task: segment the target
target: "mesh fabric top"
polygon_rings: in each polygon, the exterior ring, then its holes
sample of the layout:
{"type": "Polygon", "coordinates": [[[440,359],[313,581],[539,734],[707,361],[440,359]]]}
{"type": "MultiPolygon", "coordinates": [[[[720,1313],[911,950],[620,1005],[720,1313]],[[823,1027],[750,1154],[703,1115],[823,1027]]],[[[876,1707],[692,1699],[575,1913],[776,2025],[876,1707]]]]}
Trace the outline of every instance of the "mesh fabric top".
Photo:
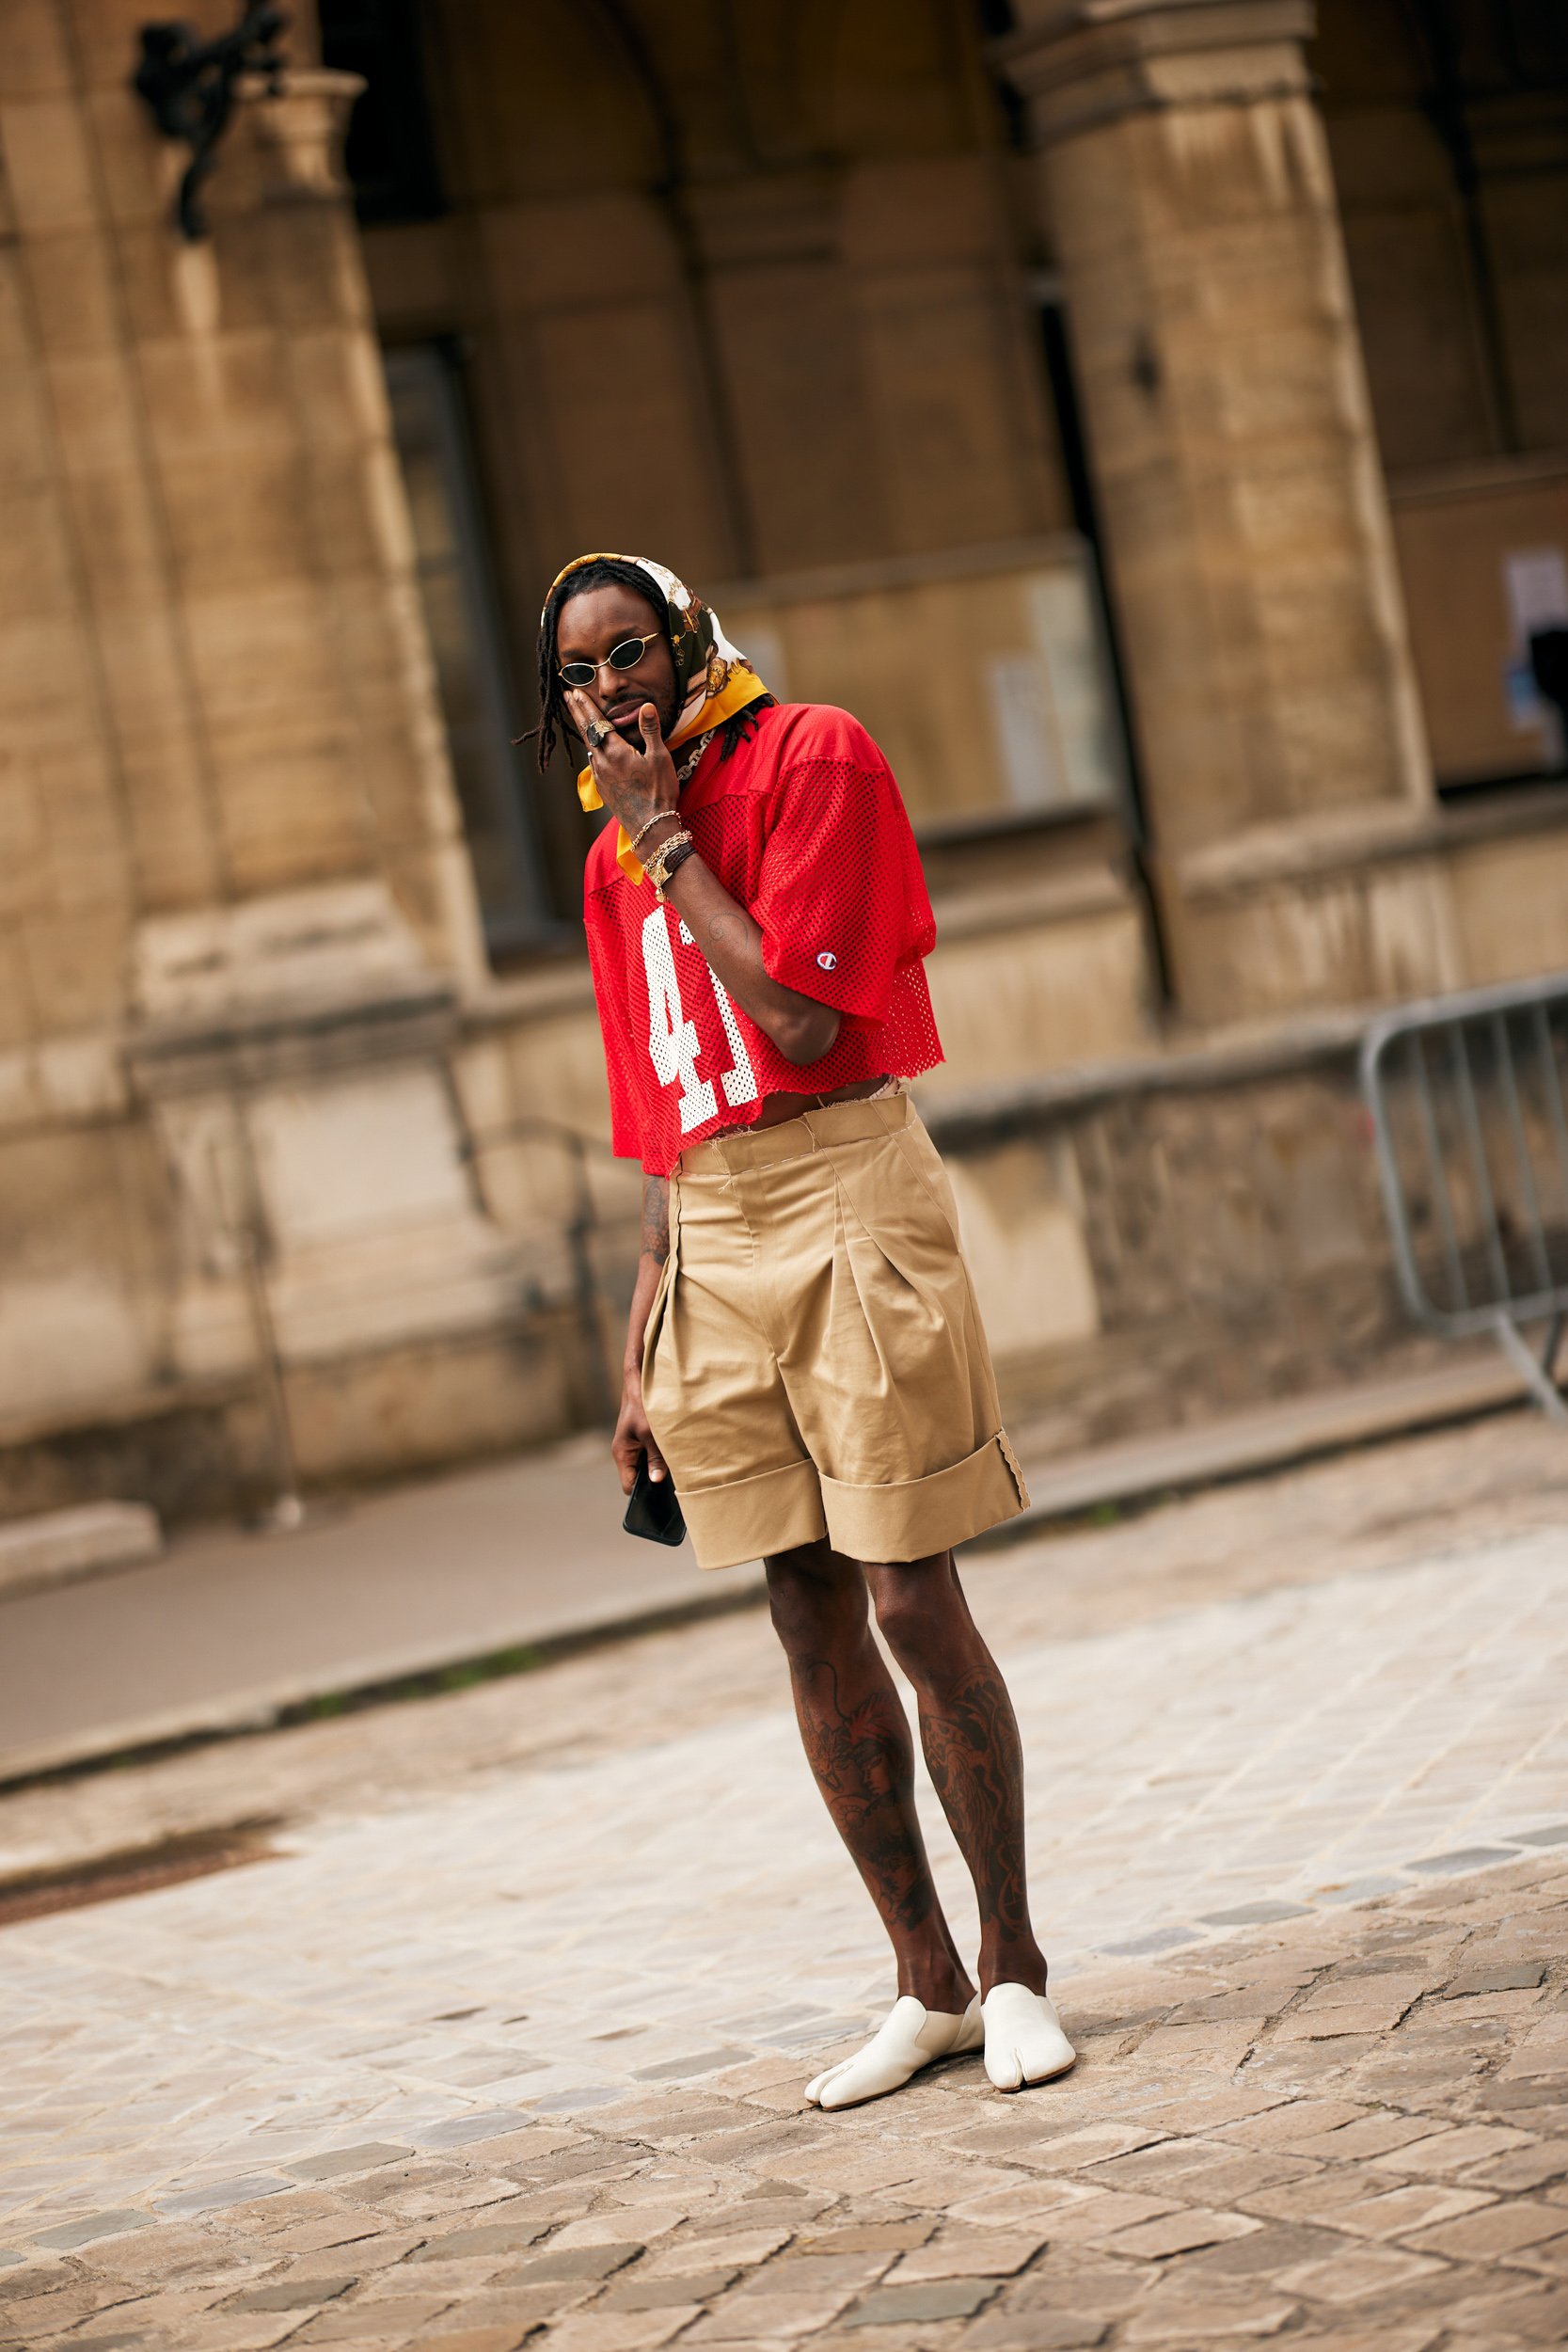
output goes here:
{"type": "Polygon", "coordinates": [[[779,983],[839,1010],[844,1020],[832,1050],[812,1065],[790,1064],[717,980],[673,904],[660,907],[647,880],[633,887],[615,864],[615,825],[605,826],[591,849],[585,878],[586,930],[609,1072],[615,1152],[668,1175],[682,1150],[722,1129],[753,1123],[768,1093],[815,1093],[883,1073],[911,1077],[942,1059],[922,963],[936,933],[915,843],[896,785],[876,743],[853,717],[835,707],[801,705],[768,708],[726,762],[712,743],[682,793],[678,810],[703,861],[762,928],[764,967],[779,983]]]}

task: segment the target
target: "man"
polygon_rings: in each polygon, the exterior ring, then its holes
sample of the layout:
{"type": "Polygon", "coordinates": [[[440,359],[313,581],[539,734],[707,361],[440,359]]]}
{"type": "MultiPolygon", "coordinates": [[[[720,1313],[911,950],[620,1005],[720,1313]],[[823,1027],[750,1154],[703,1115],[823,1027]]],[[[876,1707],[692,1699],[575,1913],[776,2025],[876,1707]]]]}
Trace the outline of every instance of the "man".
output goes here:
{"type": "Polygon", "coordinates": [[[584,911],[611,1091],[615,1149],[644,1166],[642,1240],[613,1452],[628,1494],[644,1454],[655,1481],[672,1475],[703,1566],[765,1558],[773,1621],[788,1659],[798,1720],[816,1784],[874,1900],[895,1953],[899,1999],[871,2043],[807,2086],[810,2100],[838,2108],[895,2090],[933,2058],[979,2047],[999,2089],[1049,2079],[1072,2064],[1028,1916],[1020,1738],[1007,1692],[964,1602],[950,1548],[1024,1508],[1028,1499],[1006,1436],[944,1171],[900,1083],[942,1058],[922,967],[935,930],[903,803],[876,744],[846,711],[776,703],[706,609],[670,571],[644,559],[585,556],[553,583],[540,628],[541,765],[563,724],[590,748],[578,795],[612,815],[588,857],[584,911]],[[886,1643],[917,1692],[922,1745],[934,1786],[975,1884],[981,1929],[977,1995],[940,1907],[916,1816],[908,1721],[868,1625],[868,1589],[886,1643]]]}

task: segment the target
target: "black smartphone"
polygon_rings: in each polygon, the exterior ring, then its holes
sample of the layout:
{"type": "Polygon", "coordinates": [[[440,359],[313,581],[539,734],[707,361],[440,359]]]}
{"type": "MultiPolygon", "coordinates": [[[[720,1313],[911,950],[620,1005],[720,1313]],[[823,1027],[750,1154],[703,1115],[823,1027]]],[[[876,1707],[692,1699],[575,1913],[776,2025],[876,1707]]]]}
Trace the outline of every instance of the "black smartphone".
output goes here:
{"type": "Polygon", "coordinates": [[[635,1481],[623,1521],[625,1532],[670,1546],[677,1546],[686,1540],[687,1529],[673,1483],[668,1476],[657,1483],[650,1478],[645,1449],[640,1454],[635,1481]]]}

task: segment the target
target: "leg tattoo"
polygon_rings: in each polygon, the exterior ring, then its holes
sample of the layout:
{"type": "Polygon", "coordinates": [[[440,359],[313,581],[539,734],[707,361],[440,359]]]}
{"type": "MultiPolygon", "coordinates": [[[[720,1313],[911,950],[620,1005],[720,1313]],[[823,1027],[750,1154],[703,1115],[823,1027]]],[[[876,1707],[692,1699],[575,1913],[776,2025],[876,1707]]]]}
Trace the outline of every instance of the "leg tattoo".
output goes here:
{"type": "Polygon", "coordinates": [[[884,1670],[879,1689],[872,1677],[850,1707],[842,1702],[838,1671],[830,1660],[791,1661],[797,1713],[808,1761],[835,1824],[880,1913],[887,1921],[913,1930],[930,1916],[937,1900],[913,1803],[913,1752],[904,1710],[884,1670]]]}
{"type": "Polygon", "coordinates": [[[880,1625],[897,1660],[917,1692],[922,1744],[930,1777],[974,1881],[980,1919],[982,1989],[1004,1980],[1044,1992],[1047,1971],[1030,1922],[1025,1863],[1022,1747],[1017,1721],[1005,1683],[968,1611],[949,1553],[919,1562],[870,1568],[880,1625]]]}
{"type": "Polygon", "coordinates": [[[868,1626],[865,1585],[860,1570],[821,1544],[768,1562],[774,1621],[788,1658],[796,1712],[806,1755],[828,1810],[876,1905],[898,1959],[898,1989],[942,2013],[962,2013],[974,1993],[940,1906],[914,1804],[914,1754],[905,1711],[868,1626]]]}
{"type": "Polygon", "coordinates": [[[1016,1717],[1002,1677],[989,1661],[967,1673],[937,1705],[922,1701],[920,1718],[923,1749],[933,1784],[975,1884],[983,1938],[1001,1947],[1033,1943],[1026,1883],[1022,1818],[1022,1755],[1016,1717]]]}

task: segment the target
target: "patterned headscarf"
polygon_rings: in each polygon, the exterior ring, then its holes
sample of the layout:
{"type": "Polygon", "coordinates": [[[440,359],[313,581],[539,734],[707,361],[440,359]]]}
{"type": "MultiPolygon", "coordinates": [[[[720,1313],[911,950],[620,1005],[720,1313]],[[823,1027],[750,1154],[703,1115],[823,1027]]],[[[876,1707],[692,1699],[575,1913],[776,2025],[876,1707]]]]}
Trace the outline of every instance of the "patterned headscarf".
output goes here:
{"type": "MultiPolygon", "coordinates": [[[[656,593],[650,601],[665,610],[681,700],[676,721],[666,745],[673,750],[716,728],[769,691],[750,661],[726,639],[714,612],[670,569],[649,559],[593,553],[573,560],[551,583],[550,596],[570,574],[602,559],[630,564],[646,576],[656,593]]],[[[616,862],[635,885],[642,881],[642,867],[632,852],[627,834],[620,828],[616,862]]],[[[580,771],[576,783],[581,806],[590,813],[603,805],[589,765],[580,771]]]]}

